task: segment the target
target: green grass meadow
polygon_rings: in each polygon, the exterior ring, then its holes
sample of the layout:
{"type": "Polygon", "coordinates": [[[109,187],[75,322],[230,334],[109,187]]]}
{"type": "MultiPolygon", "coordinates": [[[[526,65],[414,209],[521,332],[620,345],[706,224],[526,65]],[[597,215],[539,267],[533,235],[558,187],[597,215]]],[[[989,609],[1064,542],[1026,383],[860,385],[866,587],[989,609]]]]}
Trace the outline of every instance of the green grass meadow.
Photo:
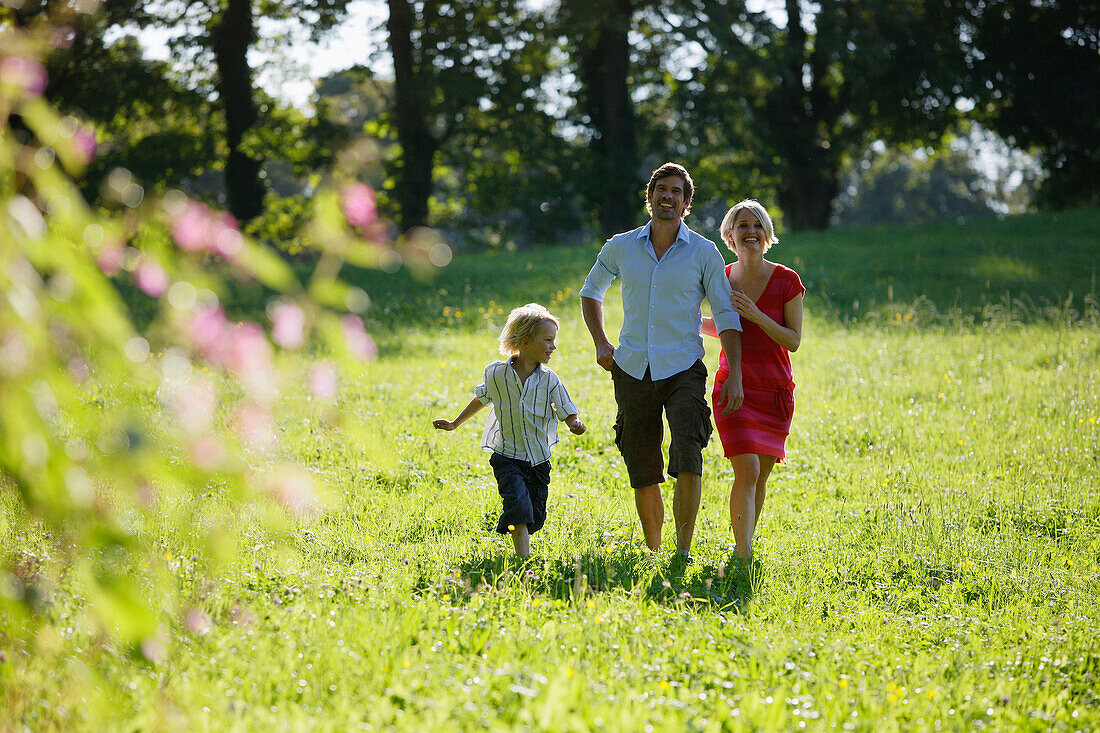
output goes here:
{"type": "MultiPolygon", "coordinates": [[[[165,521],[163,558],[208,624],[166,617],[162,654],[153,662],[135,660],[82,621],[80,588],[60,566],[49,626],[29,655],[8,648],[0,665],[0,730],[242,731],[451,730],[985,730],[1088,731],[1100,726],[1100,293],[1100,210],[972,222],[783,235],[768,257],[796,267],[808,288],[803,345],[792,358],[799,389],[787,461],[772,474],[752,565],[735,564],[728,509],[730,470],[716,437],[705,453],[704,493],[690,567],[672,565],[671,483],[667,484],[665,546],[657,563],[647,562],[625,470],[613,443],[614,399],[580,316],[577,292],[599,246],[461,255],[434,276],[351,274],[373,299],[369,322],[381,358],[345,376],[336,406],[321,407],[288,389],[279,420],[287,451],[324,481],[331,501],[318,517],[292,520],[288,534],[246,525],[238,553],[214,574],[190,556],[186,528],[165,521]],[[563,320],[553,363],[590,429],[582,437],[563,432],[554,455],[547,528],[532,536],[533,559],[517,562],[508,539],[493,533],[500,500],[480,440],[484,412],[453,433],[432,430],[432,417],[453,418],[469,400],[509,309],[529,301],[543,302],[563,320]]],[[[0,553],[35,553],[47,567],[64,554],[7,500],[0,507],[0,553]]],[[[606,305],[609,333],[622,323],[616,288],[606,305]]],[[[713,374],[719,342],[709,339],[706,361],[713,374]]],[[[210,513],[235,511],[211,498],[210,513]]]]}

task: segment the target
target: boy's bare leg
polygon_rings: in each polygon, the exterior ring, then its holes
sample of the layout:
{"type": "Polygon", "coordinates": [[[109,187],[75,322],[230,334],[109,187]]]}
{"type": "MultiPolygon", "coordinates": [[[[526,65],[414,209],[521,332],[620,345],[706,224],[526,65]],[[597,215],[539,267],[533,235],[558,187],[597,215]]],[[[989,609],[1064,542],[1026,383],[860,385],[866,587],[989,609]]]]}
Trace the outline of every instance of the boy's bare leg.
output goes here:
{"type": "Polygon", "coordinates": [[[693,536],[695,524],[701,501],[701,475],[681,471],[676,479],[673,500],[673,510],[676,529],[676,545],[678,551],[685,554],[689,551],[693,536]]]}
{"type": "Polygon", "coordinates": [[[636,508],[641,522],[646,544],[649,549],[655,552],[660,549],[662,528],[664,516],[664,506],[659,484],[635,489],[635,498],[636,508]]]}
{"type": "Polygon", "coordinates": [[[516,554],[520,557],[525,558],[529,557],[530,553],[529,544],[529,532],[526,524],[514,525],[514,529],[510,531],[516,554]]]}

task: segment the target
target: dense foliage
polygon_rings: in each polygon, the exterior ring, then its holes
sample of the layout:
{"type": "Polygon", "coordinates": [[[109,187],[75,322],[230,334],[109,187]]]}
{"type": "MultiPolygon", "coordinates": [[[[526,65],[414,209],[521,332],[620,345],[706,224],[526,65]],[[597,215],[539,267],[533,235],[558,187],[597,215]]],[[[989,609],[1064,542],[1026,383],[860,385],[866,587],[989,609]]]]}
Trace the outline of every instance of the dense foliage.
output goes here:
{"type": "Polygon", "coordinates": [[[284,452],[273,411],[285,386],[302,385],[319,412],[332,402],[340,381],[377,351],[361,320],[370,297],[338,279],[345,262],[364,267],[429,264],[446,256],[426,234],[402,249],[391,248],[370,187],[355,182],[316,190],[308,219],[313,255],[309,269],[294,270],[271,248],[242,235],[236,220],[172,188],[153,196],[126,169],[115,167],[104,177],[101,207],[90,208],[76,183],[96,157],[95,135],[85,122],[56,112],[42,96],[47,84],[46,58],[57,36],[47,26],[5,30],[0,37],[0,451],[0,491],[13,523],[40,523],[53,567],[22,551],[0,557],[0,643],[8,649],[30,649],[51,618],[51,598],[58,588],[58,567],[81,598],[79,618],[128,653],[157,660],[170,624],[187,619],[190,591],[174,586],[168,562],[172,553],[186,552],[209,573],[235,554],[244,525],[277,533],[290,513],[314,513],[324,499],[323,481],[284,452]],[[287,362],[280,352],[307,354],[287,362]]]}
{"type": "MultiPolygon", "coordinates": [[[[348,3],[193,2],[110,3],[76,22],[65,15],[68,3],[23,3],[18,11],[0,10],[0,24],[27,27],[51,19],[65,23],[62,47],[50,55],[48,97],[65,111],[94,123],[105,152],[92,165],[85,191],[92,196],[111,165],[122,164],[147,188],[177,187],[228,206],[243,222],[279,209],[331,174],[345,141],[364,134],[382,144],[358,176],[380,190],[380,206],[404,231],[424,223],[445,229],[451,242],[514,243],[569,241],[584,233],[605,234],[635,225],[642,214],[638,192],[649,171],[668,158],[686,162],[700,180],[697,207],[708,223],[732,199],[751,194],[771,203],[788,229],[824,228],[852,201],[847,186],[855,179],[873,198],[878,176],[851,177],[875,145],[945,151],[977,122],[1040,162],[1044,174],[1020,170],[1039,187],[1039,203],[1057,208],[1096,200],[1096,56],[1100,47],[1096,3],[832,0],[811,6],[792,0],[767,12],[750,11],[744,2],[638,0],[442,2],[388,0],[383,26],[365,40],[361,65],[322,82],[307,115],[257,91],[247,52],[278,23],[297,16],[317,38],[337,26],[348,3]],[[104,41],[137,25],[168,30],[176,57],[171,67],[144,61],[134,40],[104,41]],[[347,117],[349,92],[370,102],[347,117]]],[[[946,184],[958,190],[989,167],[968,165],[950,171],[946,184]]],[[[930,216],[955,216],[932,198],[919,207],[930,216]]],[[[1019,195],[1009,191],[994,207],[1020,207],[1019,195]]],[[[883,170],[886,186],[896,182],[895,170],[883,170]]]]}

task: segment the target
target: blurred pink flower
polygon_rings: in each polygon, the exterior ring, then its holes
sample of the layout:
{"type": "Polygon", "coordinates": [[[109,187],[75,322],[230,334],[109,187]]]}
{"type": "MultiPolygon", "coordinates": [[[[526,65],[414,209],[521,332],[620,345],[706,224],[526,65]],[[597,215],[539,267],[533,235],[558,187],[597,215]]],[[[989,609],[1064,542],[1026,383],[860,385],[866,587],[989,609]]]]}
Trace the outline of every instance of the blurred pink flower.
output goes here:
{"type": "Polygon", "coordinates": [[[195,466],[201,470],[212,471],[221,466],[225,457],[225,450],[220,440],[208,435],[196,438],[189,446],[190,457],[195,466]]]}
{"type": "Polygon", "coordinates": [[[308,373],[308,380],[309,390],[313,396],[325,402],[332,401],[336,397],[338,389],[338,372],[335,365],[325,359],[316,363],[311,366],[308,373]]]}
{"type": "Polygon", "coordinates": [[[159,297],[167,291],[169,284],[169,276],[157,262],[147,258],[143,258],[138,265],[134,275],[137,286],[150,297],[159,297]]]}
{"type": "Polygon", "coordinates": [[[197,636],[204,636],[212,630],[213,626],[213,622],[210,616],[203,611],[195,608],[190,608],[185,615],[184,622],[185,627],[193,634],[197,636]]]}
{"type": "Polygon", "coordinates": [[[74,145],[84,164],[89,163],[95,156],[97,149],[97,143],[94,131],[81,127],[74,132],[73,139],[74,145]]]}
{"type": "Polygon", "coordinates": [[[341,193],[341,202],[345,218],[351,225],[362,228],[371,225],[377,218],[376,193],[371,187],[361,183],[355,183],[344,187],[341,193]]]}
{"type": "Polygon", "coordinates": [[[207,212],[206,207],[190,200],[184,207],[183,211],[176,217],[172,227],[172,236],[180,247],[187,251],[195,251],[203,248],[206,240],[206,230],[207,212]]]}
{"type": "Polygon", "coordinates": [[[249,403],[238,408],[233,417],[233,424],[238,434],[246,445],[262,453],[267,453],[274,449],[276,442],[274,423],[268,410],[254,403],[249,403]]]}
{"type": "Polygon", "coordinates": [[[102,272],[110,276],[116,274],[120,271],[122,259],[125,247],[119,246],[104,245],[99,251],[96,258],[97,263],[102,272]]]}
{"type": "Polygon", "coordinates": [[[226,212],[216,212],[201,203],[189,200],[175,218],[172,227],[172,235],[178,245],[186,251],[202,251],[221,255],[230,260],[240,249],[243,242],[234,217],[226,212]]]}
{"type": "Polygon", "coordinates": [[[68,371],[71,377],[79,382],[83,382],[91,376],[91,365],[87,358],[82,355],[76,355],[71,357],[68,363],[68,371]]]}
{"type": "Polygon", "coordinates": [[[342,317],[341,323],[347,347],[353,355],[363,360],[371,360],[378,356],[378,352],[376,344],[366,331],[361,319],[351,314],[342,317]]]}
{"type": "Polygon", "coordinates": [[[280,347],[288,349],[297,349],[304,343],[305,323],[305,313],[298,305],[287,302],[280,302],[273,307],[271,316],[272,320],[272,338],[280,347]]]}
{"type": "Polygon", "coordinates": [[[252,396],[264,400],[271,398],[277,391],[277,377],[273,364],[273,350],[262,328],[253,322],[239,323],[227,335],[228,356],[226,366],[237,375],[241,383],[252,396]]]}
{"type": "Polygon", "coordinates": [[[197,379],[189,382],[179,391],[174,402],[174,407],[176,415],[185,431],[192,434],[206,433],[211,427],[217,403],[217,397],[214,389],[210,382],[204,379],[197,379]]]}
{"type": "Polygon", "coordinates": [[[320,501],[315,491],[312,476],[299,468],[288,467],[269,476],[267,491],[277,500],[298,515],[307,516],[313,515],[319,510],[320,501]]]}
{"type": "Polygon", "coordinates": [[[41,95],[46,87],[48,77],[45,67],[38,61],[24,57],[14,56],[8,56],[0,60],[0,83],[16,87],[33,96],[41,95]]]}
{"type": "Polygon", "coordinates": [[[141,642],[140,648],[143,656],[148,660],[156,664],[162,663],[166,660],[168,652],[166,645],[159,637],[150,637],[141,642]]]}
{"type": "Polygon", "coordinates": [[[188,325],[188,335],[191,341],[199,350],[203,356],[217,366],[224,366],[228,359],[228,334],[232,327],[226,318],[220,304],[214,303],[201,305],[195,308],[191,319],[188,325]]]}

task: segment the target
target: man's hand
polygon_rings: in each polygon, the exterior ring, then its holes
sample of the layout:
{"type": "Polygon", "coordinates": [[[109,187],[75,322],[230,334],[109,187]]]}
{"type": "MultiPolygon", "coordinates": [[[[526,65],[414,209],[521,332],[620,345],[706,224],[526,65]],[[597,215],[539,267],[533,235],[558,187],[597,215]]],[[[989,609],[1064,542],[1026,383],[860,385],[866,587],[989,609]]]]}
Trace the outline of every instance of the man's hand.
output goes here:
{"type": "Polygon", "coordinates": [[[732,374],[723,384],[720,393],[718,403],[722,408],[722,414],[728,414],[737,410],[742,406],[744,398],[743,388],[740,376],[734,377],[732,374]]]}
{"type": "Polygon", "coordinates": [[[457,426],[451,421],[444,419],[434,419],[433,422],[433,427],[443,430],[448,431],[453,431],[457,426]]]}
{"type": "Polygon", "coordinates": [[[614,361],[614,348],[609,342],[596,347],[596,362],[607,371],[611,371],[614,361]]]}
{"type": "Polygon", "coordinates": [[[571,432],[576,435],[581,435],[586,431],[586,427],[576,416],[567,417],[566,424],[571,432]]]}

